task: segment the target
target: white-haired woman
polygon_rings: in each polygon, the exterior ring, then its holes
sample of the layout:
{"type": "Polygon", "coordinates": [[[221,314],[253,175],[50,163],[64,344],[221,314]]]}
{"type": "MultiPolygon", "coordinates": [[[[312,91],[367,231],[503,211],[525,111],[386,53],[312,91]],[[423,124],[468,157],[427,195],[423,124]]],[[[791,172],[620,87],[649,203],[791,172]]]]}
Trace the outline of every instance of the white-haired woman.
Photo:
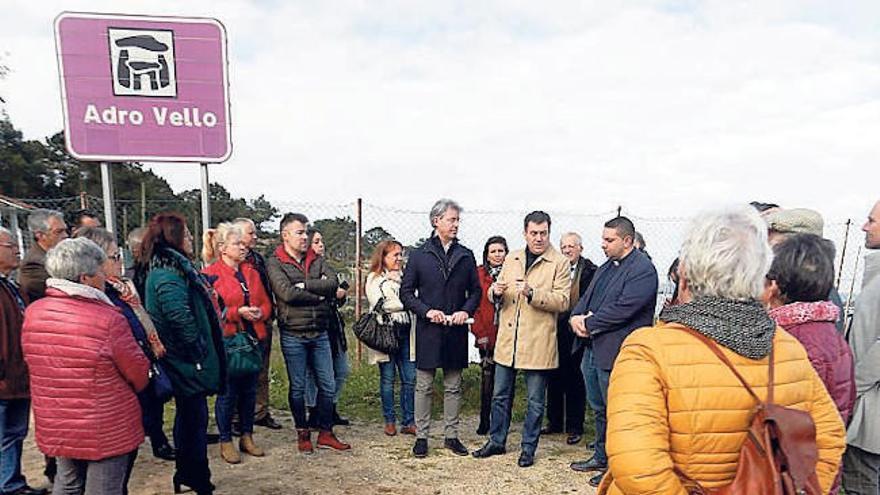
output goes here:
{"type": "MultiPolygon", "coordinates": [[[[212,285],[226,306],[223,323],[223,337],[233,337],[238,332],[246,332],[266,345],[266,321],[271,317],[271,302],[263,287],[259,274],[253,266],[243,262],[247,253],[247,248],[243,242],[243,230],[233,223],[220,223],[216,229],[209,230],[204,237],[203,260],[216,259],[203,272],[212,279],[212,285]]],[[[215,415],[220,436],[220,456],[231,465],[241,462],[241,457],[232,444],[232,427],[233,413],[237,412],[240,420],[241,436],[239,447],[240,451],[256,457],[262,457],[265,452],[253,440],[254,417],[258,372],[241,376],[228,375],[224,392],[218,396],[215,406],[215,415]]]]}
{"type": "Polygon", "coordinates": [[[680,255],[680,304],[665,308],[656,327],[637,330],[626,339],[612,371],[607,412],[609,469],[601,485],[599,493],[622,494],[651,493],[686,494],[685,481],[697,483],[707,490],[730,484],[736,475],[739,455],[751,421],[751,412],[757,404],[730,368],[717,357],[710,346],[716,346],[762,399],[768,389],[769,356],[774,355],[774,403],[809,413],[815,425],[818,460],[815,470],[823,493],[828,493],[839,466],[844,446],[844,426],[834,404],[798,341],[773,323],[760,302],[772,256],[764,224],[757,213],[747,208],[699,215],[688,230],[680,255]]]}
{"type": "Polygon", "coordinates": [[[63,240],[47,253],[46,264],[48,275],[46,296],[27,308],[23,328],[22,344],[31,379],[31,390],[36,428],[36,441],[42,453],[58,458],[58,465],[54,493],[75,494],[88,493],[121,494],[126,492],[126,481],[138,449],[144,438],[137,392],[145,388],[148,382],[149,362],[133,337],[127,321],[103,292],[107,278],[103,268],[107,256],[93,241],[83,238],[63,240]]]}

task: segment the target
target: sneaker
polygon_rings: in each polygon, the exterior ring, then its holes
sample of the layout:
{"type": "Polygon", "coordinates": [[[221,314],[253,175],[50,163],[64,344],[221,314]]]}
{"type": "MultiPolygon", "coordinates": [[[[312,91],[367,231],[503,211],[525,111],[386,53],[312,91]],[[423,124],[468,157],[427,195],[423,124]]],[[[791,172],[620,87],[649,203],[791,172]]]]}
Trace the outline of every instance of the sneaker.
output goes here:
{"type": "Polygon", "coordinates": [[[427,439],[420,438],[416,440],[415,444],[412,450],[413,454],[416,458],[423,458],[427,457],[428,453],[428,446],[427,439]]]}
{"type": "Polygon", "coordinates": [[[336,437],[332,431],[324,430],[319,433],[317,441],[318,448],[330,448],[338,451],[351,450],[351,445],[342,442],[336,437]]]}
{"type": "Polygon", "coordinates": [[[444,442],[444,447],[452,452],[457,455],[461,456],[465,456],[469,455],[468,449],[462,444],[458,438],[447,438],[444,442]]]}

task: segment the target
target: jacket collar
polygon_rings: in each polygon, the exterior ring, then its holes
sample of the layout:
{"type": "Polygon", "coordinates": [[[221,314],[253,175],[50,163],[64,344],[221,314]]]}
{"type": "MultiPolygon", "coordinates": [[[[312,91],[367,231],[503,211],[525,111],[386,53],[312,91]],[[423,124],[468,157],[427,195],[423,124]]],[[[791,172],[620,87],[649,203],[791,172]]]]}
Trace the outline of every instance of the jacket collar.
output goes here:
{"type": "Polygon", "coordinates": [[[93,287],[86,285],[69,281],[65,279],[53,278],[49,278],[46,282],[46,286],[59,292],[66,294],[67,296],[93,300],[114,306],[111,301],[104,292],[93,287]]]}
{"type": "MultiPolygon", "coordinates": [[[[541,262],[548,261],[550,262],[558,260],[561,255],[551,244],[542,254],[537,256],[533,265],[531,266],[536,266],[541,262]]],[[[528,271],[531,267],[525,267],[526,257],[527,259],[526,250],[529,248],[524,248],[513,253],[513,259],[523,263],[524,271],[528,271]]]]}
{"type": "Polygon", "coordinates": [[[281,262],[287,264],[291,264],[295,266],[305,274],[307,274],[314,261],[317,260],[318,256],[311,247],[308,249],[305,256],[304,265],[295,259],[287,253],[282,244],[279,244],[275,251],[276,258],[281,262]]]}
{"type": "Polygon", "coordinates": [[[816,302],[798,302],[785,305],[775,308],[769,311],[770,317],[779,325],[785,328],[805,323],[818,322],[836,322],[840,313],[838,307],[829,301],[820,301],[816,302]]]}

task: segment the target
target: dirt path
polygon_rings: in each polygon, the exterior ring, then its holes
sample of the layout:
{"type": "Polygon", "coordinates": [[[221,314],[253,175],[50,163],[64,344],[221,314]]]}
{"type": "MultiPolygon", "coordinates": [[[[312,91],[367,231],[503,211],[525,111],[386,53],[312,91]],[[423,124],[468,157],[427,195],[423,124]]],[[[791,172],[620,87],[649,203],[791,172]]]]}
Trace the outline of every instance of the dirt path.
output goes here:
{"type": "MultiPolygon", "coordinates": [[[[275,418],[284,418],[285,429],[276,432],[257,427],[256,441],[267,450],[267,458],[245,457],[242,464],[232,466],[220,461],[217,445],[208,446],[214,480],[219,494],[409,494],[443,495],[450,494],[563,494],[594,494],[594,490],[587,485],[588,476],[570,471],[567,463],[583,458],[585,452],[583,444],[573,447],[566,445],[562,435],[542,436],[535,465],[524,470],[516,466],[520,437],[518,424],[508,439],[509,454],[482,460],[455,456],[442,448],[442,438],[435,437],[430,440],[431,452],[427,459],[414,459],[410,451],[413,441],[411,436],[386,437],[381,430],[381,425],[361,423],[338,428],[339,437],[352,444],[354,450],[342,453],[320,450],[310,457],[296,453],[294,432],[288,415],[279,411],[275,418]]],[[[168,494],[172,492],[171,479],[174,464],[154,459],[145,444],[141,449],[129,487],[132,495],[168,494]]],[[[31,484],[38,485],[46,479],[42,477],[43,460],[30,435],[25,444],[24,471],[31,484]]],[[[473,419],[462,423],[462,440],[471,450],[479,447],[485,439],[473,434],[476,424],[473,419]]]]}

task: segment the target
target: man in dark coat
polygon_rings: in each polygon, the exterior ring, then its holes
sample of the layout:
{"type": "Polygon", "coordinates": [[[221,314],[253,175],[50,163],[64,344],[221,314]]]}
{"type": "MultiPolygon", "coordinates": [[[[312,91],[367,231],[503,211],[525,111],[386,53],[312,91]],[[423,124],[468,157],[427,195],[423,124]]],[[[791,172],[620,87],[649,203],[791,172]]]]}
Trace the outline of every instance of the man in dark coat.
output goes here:
{"type": "Polygon", "coordinates": [[[587,388],[587,399],[595,414],[596,426],[596,444],[593,457],[587,461],[571,463],[571,468],[577,471],[600,471],[588,481],[593,486],[598,486],[607,467],[605,447],[606,410],[611,370],[622,343],[637,328],[653,325],[659,279],[655,268],[647,256],[633,246],[635,231],[632,221],[625,217],[617,217],[605,223],[602,237],[602,248],[608,259],[596,272],[590,285],[571,313],[570,323],[573,331],[579,337],[574,346],[573,353],[585,348],[581,368],[587,388]]]}
{"type": "MultiPolygon", "coordinates": [[[[569,324],[570,310],[559,314],[557,328],[557,341],[559,356],[559,368],[553,371],[548,379],[547,402],[547,412],[548,424],[541,433],[547,434],[568,432],[567,444],[572,445],[577,443],[582,439],[586,402],[586,390],[580,366],[583,355],[583,346],[576,352],[572,352],[575,336],[569,324]]],[[[588,287],[597,268],[595,264],[582,256],[583,248],[581,235],[573,232],[563,234],[560,240],[560,252],[569,259],[571,274],[571,309],[575,306],[588,287]]]]}
{"type": "Polygon", "coordinates": [[[21,471],[21,460],[23,445],[28,429],[30,398],[28,370],[23,357],[21,342],[21,335],[25,301],[16,284],[8,278],[11,271],[19,266],[18,246],[13,235],[6,229],[0,226],[0,360],[3,372],[0,378],[0,456],[4,469],[0,470],[0,494],[41,495],[46,493],[46,489],[35,489],[28,486],[25,478],[21,471]]]}
{"type": "Polygon", "coordinates": [[[61,213],[53,210],[39,209],[30,214],[27,221],[28,227],[33,237],[34,244],[26,253],[19,271],[19,285],[31,303],[44,296],[45,283],[49,276],[45,268],[45,259],[47,251],[68,237],[67,226],[61,213]]]}
{"type": "Polygon", "coordinates": [[[416,365],[415,416],[417,437],[413,452],[416,457],[425,457],[428,451],[427,442],[430,427],[433,384],[436,368],[443,368],[444,375],[445,447],[458,455],[468,455],[468,451],[458,439],[458,423],[462,396],[461,391],[462,369],[468,365],[468,329],[466,323],[476,311],[481,293],[473,252],[457,242],[460,208],[453,200],[441,199],[432,208],[430,218],[434,231],[430,239],[411,253],[401,283],[400,298],[406,308],[417,316],[416,333],[416,365]]]}

